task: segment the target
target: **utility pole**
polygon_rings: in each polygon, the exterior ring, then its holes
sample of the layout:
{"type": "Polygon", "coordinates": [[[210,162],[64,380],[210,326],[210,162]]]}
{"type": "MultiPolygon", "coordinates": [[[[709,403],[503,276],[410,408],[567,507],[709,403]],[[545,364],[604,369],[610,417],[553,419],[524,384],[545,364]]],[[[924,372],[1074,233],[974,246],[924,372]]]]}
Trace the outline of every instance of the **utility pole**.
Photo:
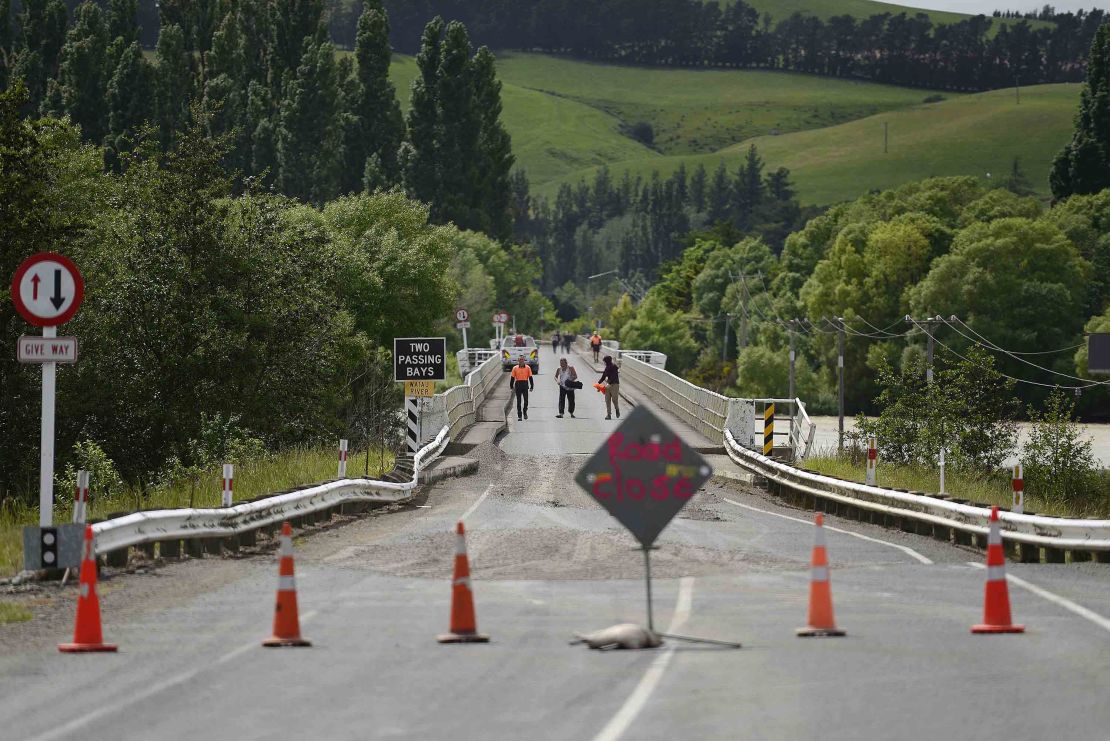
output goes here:
{"type": "Polygon", "coordinates": [[[928,317],[918,320],[906,314],[905,321],[916,327],[926,327],[925,331],[927,336],[927,356],[926,379],[928,384],[932,384],[934,376],[934,359],[935,341],[934,339],[935,327],[945,324],[944,320],[940,316],[932,317],[928,317]]]}
{"type": "Polygon", "coordinates": [[[838,374],[838,395],[839,399],[838,404],[839,410],[838,433],[838,450],[843,451],[844,443],[844,424],[845,402],[844,367],[845,343],[845,325],[843,317],[836,317],[838,324],[838,366],[837,370],[838,374]]]}
{"type": "Polygon", "coordinates": [[[795,352],[794,335],[794,324],[797,320],[793,319],[786,322],[789,338],[789,398],[792,400],[796,398],[795,391],[795,360],[796,356],[795,352]]]}

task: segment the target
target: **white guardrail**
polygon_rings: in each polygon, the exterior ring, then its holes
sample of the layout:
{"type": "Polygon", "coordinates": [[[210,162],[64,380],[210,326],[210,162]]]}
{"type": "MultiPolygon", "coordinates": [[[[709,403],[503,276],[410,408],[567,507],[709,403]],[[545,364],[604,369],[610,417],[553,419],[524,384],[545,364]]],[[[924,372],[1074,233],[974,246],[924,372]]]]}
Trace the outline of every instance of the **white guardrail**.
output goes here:
{"type": "Polygon", "coordinates": [[[229,537],[353,502],[400,502],[410,498],[419,481],[421,473],[460,431],[476,420],[477,412],[502,370],[495,356],[488,359],[466,377],[466,382],[434,397],[425,418],[425,428],[435,430],[434,437],[415,454],[412,479],[403,483],[368,479],[342,479],[224,508],[178,509],[142,511],[94,524],[95,550],[101,554],[149,543],[163,541],[229,537]]]}
{"type": "MultiPolygon", "coordinates": [[[[714,442],[720,442],[734,462],[768,483],[782,495],[808,507],[843,509],[851,517],[868,518],[881,524],[895,523],[905,529],[971,545],[974,539],[984,543],[989,530],[990,508],[959,499],[865,485],[815,473],[761,454],[762,409],[769,403],[775,403],[777,419],[779,404],[789,407],[790,428],[787,433],[796,463],[802,461],[811,448],[815,429],[800,399],[745,399],[729,398],[697,386],[641,359],[645,351],[622,351],[622,374],[651,400],[714,442]]],[[[1073,560],[1088,560],[1092,554],[1100,561],[1110,561],[1110,520],[1093,520],[1004,512],[1000,512],[1004,541],[1020,546],[1022,560],[1040,561],[1039,547],[1045,548],[1045,560],[1062,562],[1064,551],[1071,551],[1073,560]]]]}
{"type": "MultiPolygon", "coordinates": [[[[990,509],[928,495],[889,489],[846,481],[803,470],[764,456],[738,443],[730,432],[726,432],[725,447],[729,456],[741,466],[770,482],[801,495],[838,503],[896,518],[909,518],[918,522],[983,536],[989,532],[990,509]]],[[[1082,552],[1110,552],[1110,520],[1075,519],[1013,513],[1001,511],[999,515],[1004,540],[1027,545],[1082,552]]]]}

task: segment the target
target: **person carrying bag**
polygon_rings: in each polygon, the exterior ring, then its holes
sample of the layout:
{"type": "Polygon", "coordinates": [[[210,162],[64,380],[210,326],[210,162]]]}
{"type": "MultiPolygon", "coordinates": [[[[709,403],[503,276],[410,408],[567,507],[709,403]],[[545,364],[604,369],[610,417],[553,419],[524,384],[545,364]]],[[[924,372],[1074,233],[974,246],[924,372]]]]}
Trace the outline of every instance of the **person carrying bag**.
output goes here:
{"type": "Polygon", "coordinates": [[[575,401],[574,390],[582,388],[583,384],[577,380],[577,373],[574,367],[569,365],[566,358],[562,358],[555,374],[555,381],[559,388],[558,414],[556,418],[562,418],[566,409],[570,415],[574,419],[575,401]]]}

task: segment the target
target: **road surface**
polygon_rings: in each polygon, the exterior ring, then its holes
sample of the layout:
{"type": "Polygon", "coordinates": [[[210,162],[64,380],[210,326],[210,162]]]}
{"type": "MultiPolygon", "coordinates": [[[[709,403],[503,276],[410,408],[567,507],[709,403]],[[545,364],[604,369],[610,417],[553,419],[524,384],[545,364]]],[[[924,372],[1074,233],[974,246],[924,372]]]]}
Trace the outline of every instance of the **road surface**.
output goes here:
{"type": "MultiPolygon", "coordinates": [[[[475,476],[439,482],[408,506],[296,539],[297,583],[307,649],[265,650],[258,643],[269,634],[277,566],[275,554],[184,562],[102,583],[106,638],[121,644],[117,655],[60,656],[53,644],[69,637],[73,595],[32,623],[0,628],[0,709],[5,739],[415,739],[1021,739],[1110,737],[1110,620],[1110,568],[1099,564],[1007,566],[1041,593],[1011,584],[1015,618],[1029,627],[1025,635],[975,636],[967,629],[982,616],[983,555],[917,536],[828,517],[836,621],[849,632],[843,639],[798,639],[793,630],[804,623],[813,532],[810,513],[785,507],[751,486],[717,477],[706,486],[663,534],[653,558],[656,625],[676,632],[743,642],[742,651],[669,642],[659,650],[601,652],[567,644],[573,633],[644,618],[642,559],[630,536],[571,482],[577,468],[619,422],[605,420],[602,399],[588,387],[580,393],[578,418],[555,419],[554,358],[546,347],[528,421],[511,419],[507,436],[473,451],[482,461],[475,476]],[[454,522],[465,517],[479,628],[493,637],[489,645],[438,645],[434,637],[447,629],[454,522]]],[[[713,464],[727,474],[728,460],[715,455],[713,464]]],[[[587,382],[584,360],[572,357],[587,382]]]]}

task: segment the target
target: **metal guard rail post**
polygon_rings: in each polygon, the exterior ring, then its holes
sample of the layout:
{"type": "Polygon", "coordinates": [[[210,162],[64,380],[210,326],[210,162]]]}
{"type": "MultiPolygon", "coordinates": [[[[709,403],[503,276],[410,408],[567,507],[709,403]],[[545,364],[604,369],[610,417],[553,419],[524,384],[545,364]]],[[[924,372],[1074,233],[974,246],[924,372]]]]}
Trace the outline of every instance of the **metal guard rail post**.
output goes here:
{"type": "Polygon", "coordinates": [[[414,457],[413,474],[411,481],[393,482],[370,479],[347,479],[337,480],[224,508],[172,509],[138,512],[93,524],[95,551],[100,554],[160,541],[231,537],[351,502],[398,503],[410,498],[424,469],[440,455],[457,431],[473,420],[492,383],[490,379],[500,376],[500,364],[493,356],[468,375],[465,383],[435,397],[434,406],[438,403],[444,416],[444,421],[434,438],[420,449],[414,457]]]}

